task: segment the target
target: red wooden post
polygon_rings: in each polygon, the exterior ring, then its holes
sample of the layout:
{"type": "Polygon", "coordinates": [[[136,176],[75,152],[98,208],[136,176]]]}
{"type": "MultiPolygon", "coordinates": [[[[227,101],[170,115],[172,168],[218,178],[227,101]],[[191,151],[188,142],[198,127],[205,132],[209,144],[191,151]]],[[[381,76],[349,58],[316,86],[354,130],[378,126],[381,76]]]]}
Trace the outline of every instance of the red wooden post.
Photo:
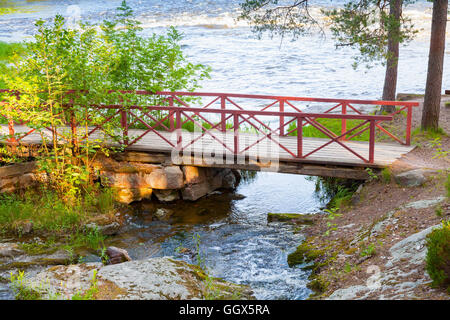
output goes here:
{"type": "MultiPolygon", "coordinates": [[[[174,113],[171,109],[169,112],[169,120],[170,128],[169,126],[171,133],[175,129],[174,118],[174,113]]],[[[174,103],[173,96],[170,96],[169,99],[169,106],[172,107],[174,106],[174,103]]]]}
{"type": "MultiPolygon", "coordinates": [[[[345,134],[343,133],[347,132],[347,119],[342,119],[341,122],[341,134],[345,134]]],[[[344,103],[342,105],[342,113],[343,115],[347,114],[347,105],[348,104],[344,103]]],[[[340,139],[342,140],[346,140],[346,136],[344,136],[340,139]]]]}
{"type": "Polygon", "coordinates": [[[10,137],[7,141],[12,144],[14,145],[17,144],[17,141],[15,137],[14,121],[11,119],[9,119],[8,122],[9,135],[10,137]]]}
{"type": "Polygon", "coordinates": [[[410,105],[406,108],[408,108],[407,114],[407,118],[406,135],[406,145],[410,145],[411,143],[411,135],[412,117],[412,106],[410,105]]]}
{"type": "Polygon", "coordinates": [[[123,110],[121,112],[121,125],[123,132],[123,141],[125,145],[128,145],[128,126],[127,115],[127,111],[123,110]]]}
{"type": "MultiPolygon", "coordinates": [[[[222,132],[225,132],[226,130],[226,126],[225,113],[222,113],[221,116],[221,128],[222,132]]],[[[226,104],[225,97],[223,94],[221,97],[221,109],[224,110],[226,109],[226,104]]]]}
{"type": "Polygon", "coordinates": [[[374,158],[375,140],[375,120],[370,120],[370,131],[369,150],[369,163],[373,163],[374,162],[374,158]]]}
{"type": "Polygon", "coordinates": [[[177,139],[177,143],[176,147],[178,151],[180,151],[182,147],[182,130],[181,132],[182,126],[181,111],[177,110],[176,113],[176,117],[177,139]]]}
{"type": "MultiPolygon", "coordinates": [[[[236,154],[236,156],[239,152],[239,114],[237,113],[236,112],[233,116],[234,122],[233,126],[234,130],[234,154],[236,154]]],[[[221,114],[224,115],[224,113],[221,114]]]]}
{"type": "MultiPolygon", "coordinates": [[[[284,116],[282,115],[280,115],[279,120],[280,132],[280,136],[284,136],[285,135],[284,124],[284,116]]],[[[284,100],[279,100],[279,110],[280,112],[284,112],[284,100]]]]}
{"type": "Polygon", "coordinates": [[[303,155],[303,120],[301,117],[297,116],[297,157],[302,159],[303,155]]]}

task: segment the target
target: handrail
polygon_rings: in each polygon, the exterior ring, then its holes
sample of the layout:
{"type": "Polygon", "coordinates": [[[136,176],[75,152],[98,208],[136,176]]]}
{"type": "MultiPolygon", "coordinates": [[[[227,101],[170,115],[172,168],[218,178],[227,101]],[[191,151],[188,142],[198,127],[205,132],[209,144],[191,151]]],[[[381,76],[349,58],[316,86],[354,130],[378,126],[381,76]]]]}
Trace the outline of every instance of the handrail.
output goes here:
{"type": "MultiPolygon", "coordinates": [[[[270,139],[295,158],[303,159],[320,150],[331,143],[337,143],[367,163],[373,163],[375,155],[375,130],[378,129],[393,139],[408,146],[411,141],[412,108],[419,106],[418,102],[322,98],[226,93],[191,92],[171,92],[167,91],[153,92],[142,90],[135,91],[119,90],[111,90],[107,93],[118,92],[124,94],[130,93],[140,95],[157,95],[165,97],[162,102],[170,105],[137,105],[125,106],[121,104],[99,105],[85,106],[91,108],[117,110],[113,114],[109,114],[87,134],[86,138],[98,130],[105,130],[104,125],[120,115],[120,126],[123,136],[123,145],[129,146],[137,142],[145,135],[151,132],[159,136],[170,145],[181,150],[187,146],[181,146],[182,136],[178,136],[176,147],[163,136],[158,128],[163,128],[169,131],[174,131],[181,128],[184,123],[190,122],[195,126],[201,127],[201,137],[207,134],[211,136],[234,154],[241,154],[254,145],[242,150],[238,147],[239,139],[235,137],[233,147],[228,145],[218,137],[214,130],[225,132],[230,129],[237,135],[242,124],[250,125],[256,132],[263,137],[254,144],[264,139],[270,139]],[[331,140],[307,154],[303,154],[303,127],[309,125],[314,127],[331,140]],[[379,124],[385,121],[391,121],[394,115],[398,114],[407,109],[407,119],[405,141],[397,137],[379,124]],[[369,158],[359,154],[345,141],[360,135],[369,129],[369,158]],[[389,115],[364,114],[354,106],[359,104],[366,105],[400,106],[400,109],[389,115]],[[333,103],[332,107],[322,113],[312,112],[304,112],[292,102],[308,102],[333,103]],[[235,99],[274,100],[258,110],[248,110],[236,103],[235,99]],[[297,131],[297,150],[292,150],[273,137],[277,135],[281,137],[289,135],[297,131]],[[181,97],[210,97],[214,99],[201,107],[191,107],[181,97]],[[338,135],[316,119],[341,119],[341,131],[338,135]],[[147,129],[137,138],[129,142],[128,131],[137,120],[147,129]],[[279,118],[279,127],[274,130],[259,119],[262,115],[279,118]],[[220,122],[215,124],[206,119],[202,114],[217,114],[220,118],[220,122]],[[162,119],[156,119],[150,111],[169,112],[162,119]],[[359,124],[350,129],[347,128],[347,120],[361,120],[359,124]],[[284,127],[296,121],[296,127],[287,132],[284,127]],[[211,129],[205,129],[198,119],[209,124],[211,129]],[[227,123],[231,118],[232,128],[227,128],[227,123]],[[221,108],[212,108],[212,104],[219,104],[221,108]],[[162,124],[166,120],[170,121],[168,125],[162,124]],[[189,114],[195,114],[198,118],[193,117],[189,114]],[[295,111],[285,111],[290,108],[295,111]],[[274,107],[276,110],[267,110],[274,107]],[[145,118],[151,119],[149,123],[145,118]]],[[[14,122],[9,119],[9,130],[14,134],[14,122]]],[[[9,92],[21,97],[19,92],[2,89],[0,92],[9,92]]],[[[73,118],[69,123],[72,127],[77,125],[73,118]]],[[[34,129],[26,133],[19,140],[33,132],[34,129]]],[[[67,94],[75,93],[80,91],[69,90],[67,94]]],[[[195,142],[197,138],[187,143],[189,145],[195,142]]]]}

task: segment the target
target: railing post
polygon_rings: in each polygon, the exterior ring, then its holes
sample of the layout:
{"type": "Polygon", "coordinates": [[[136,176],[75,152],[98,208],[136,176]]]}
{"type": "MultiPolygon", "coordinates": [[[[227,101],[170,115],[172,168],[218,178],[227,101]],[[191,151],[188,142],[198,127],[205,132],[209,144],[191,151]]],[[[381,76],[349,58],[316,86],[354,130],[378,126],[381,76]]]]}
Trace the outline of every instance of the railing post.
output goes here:
{"type": "MultiPolygon", "coordinates": [[[[341,121],[341,134],[345,134],[343,133],[347,132],[347,119],[343,118],[341,121]]],[[[345,115],[347,114],[347,105],[346,103],[342,103],[342,114],[345,115]]],[[[344,136],[339,140],[346,140],[346,136],[344,136]]]]}
{"type": "Polygon", "coordinates": [[[297,116],[297,156],[298,158],[302,158],[303,156],[303,118],[297,116]]]}
{"type": "Polygon", "coordinates": [[[17,143],[17,141],[15,137],[14,121],[10,118],[8,121],[8,125],[9,133],[10,138],[7,141],[11,144],[15,146],[17,143]]]}
{"type": "MultiPolygon", "coordinates": [[[[236,156],[239,152],[239,115],[238,113],[234,113],[233,117],[234,121],[233,127],[234,131],[234,153],[236,156]]],[[[222,114],[224,114],[223,112],[222,114]]]]}
{"type": "MultiPolygon", "coordinates": [[[[174,114],[173,110],[170,110],[169,113],[169,119],[170,127],[170,131],[173,132],[175,128],[174,119],[174,114]]],[[[169,99],[169,106],[172,107],[174,106],[174,101],[172,96],[170,96],[169,99]]]]}
{"type": "Polygon", "coordinates": [[[371,119],[373,120],[370,120],[370,131],[369,150],[369,163],[374,163],[374,159],[375,143],[375,120],[371,119]]]}
{"type": "Polygon", "coordinates": [[[123,110],[121,110],[121,125],[123,132],[123,141],[125,145],[128,145],[128,124],[127,115],[127,111],[123,110]]]}
{"type": "MultiPolygon", "coordinates": [[[[279,122],[280,132],[280,136],[284,136],[285,135],[284,124],[284,116],[282,115],[280,115],[279,122]]],[[[279,103],[279,110],[280,112],[284,112],[284,100],[280,100],[279,103]]]]}
{"type": "MultiPolygon", "coordinates": [[[[226,132],[226,123],[225,118],[226,120],[225,113],[222,113],[221,116],[221,128],[222,132],[226,132]]],[[[224,110],[226,109],[226,105],[225,96],[222,95],[221,98],[221,109],[224,110]]]]}
{"type": "Polygon", "coordinates": [[[412,117],[412,112],[413,110],[411,105],[410,105],[406,108],[408,109],[407,113],[407,117],[406,134],[406,145],[410,145],[411,143],[411,135],[412,117]]]}
{"type": "MultiPolygon", "coordinates": [[[[15,137],[14,121],[12,117],[9,114],[7,119],[8,121],[8,126],[9,134],[10,138],[6,141],[12,145],[12,148],[15,153],[16,149],[16,146],[18,143],[16,138],[15,137]]],[[[20,98],[20,96],[16,91],[15,95],[17,100],[21,99],[20,98]]],[[[10,105],[8,103],[7,106],[8,111],[12,110],[11,109],[10,105]]]]}
{"type": "Polygon", "coordinates": [[[176,119],[177,143],[176,147],[178,151],[181,151],[182,147],[182,130],[181,132],[182,127],[181,110],[177,110],[176,113],[176,119]]]}
{"type": "Polygon", "coordinates": [[[77,141],[76,137],[77,133],[76,122],[75,113],[73,107],[73,101],[71,101],[70,104],[70,122],[72,137],[71,141],[73,150],[77,151],[77,141]]]}

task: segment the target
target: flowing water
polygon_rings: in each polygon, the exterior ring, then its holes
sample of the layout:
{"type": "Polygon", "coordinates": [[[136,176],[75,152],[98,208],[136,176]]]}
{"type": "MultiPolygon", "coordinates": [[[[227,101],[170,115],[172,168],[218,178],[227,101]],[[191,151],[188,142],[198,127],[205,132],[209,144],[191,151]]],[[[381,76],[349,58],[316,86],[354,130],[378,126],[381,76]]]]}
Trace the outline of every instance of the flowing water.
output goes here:
{"type": "MultiPolygon", "coordinates": [[[[302,235],[288,225],[267,223],[267,212],[316,212],[323,205],[314,192],[314,183],[302,176],[271,173],[259,173],[254,180],[239,187],[237,192],[247,197],[241,200],[234,200],[230,194],[213,195],[194,203],[178,203],[167,205],[152,203],[143,203],[134,207],[134,214],[129,214],[129,228],[111,243],[126,248],[134,259],[165,255],[172,255],[190,261],[195,258],[193,254],[180,254],[177,249],[184,247],[194,252],[197,244],[192,237],[198,233],[200,240],[200,251],[211,274],[234,282],[248,284],[254,289],[257,298],[278,299],[305,299],[310,292],[306,287],[307,274],[299,268],[288,268],[285,258],[302,239],[302,235]],[[172,218],[167,221],[155,221],[152,214],[159,208],[173,211],[172,218]]],[[[315,33],[294,41],[265,38],[257,40],[245,23],[235,21],[238,11],[239,0],[158,0],[148,1],[128,0],[129,5],[136,11],[146,34],[165,32],[168,25],[174,25],[184,34],[183,49],[191,61],[212,66],[211,79],[204,80],[202,91],[348,98],[380,99],[385,70],[379,64],[370,69],[352,69],[352,58],[359,52],[350,48],[335,50],[334,42],[329,35],[322,37],[315,33]]],[[[0,41],[18,41],[29,38],[34,32],[33,21],[38,18],[49,19],[58,13],[69,18],[69,23],[81,19],[95,22],[109,17],[121,1],[16,1],[19,11],[0,17],[0,41]]],[[[424,93],[431,19],[431,3],[420,1],[404,10],[421,30],[416,40],[401,48],[399,66],[398,92],[424,93]]],[[[450,89],[450,74],[447,63],[444,69],[444,88],[450,89]]],[[[315,6],[340,5],[343,1],[314,1],[315,6]]],[[[0,287],[0,298],[9,296],[0,287]]],[[[450,52],[447,48],[446,60],[450,60],[450,52]]],[[[318,13],[318,7],[313,7],[311,12],[318,13]]]]}
{"type": "Polygon", "coordinates": [[[236,201],[233,194],[227,193],[211,195],[194,203],[180,201],[174,204],[144,203],[138,204],[128,218],[128,230],[113,239],[112,244],[126,248],[132,257],[136,259],[156,256],[173,255],[178,258],[194,263],[198,262],[196,252],[200,252],[200,256],[212,275],[237,283],[247,284],[251,286],[257,298],[266,299],[302,299],[308,297],[309,291],[305,286],[308,273],[298,268],[289,268],[287,264],[287,254],[293,251],[303,238],[293,227],[285,224],[267,222],[267,212],[289,212],[306,213],[317,212],[323,204],[315,193],[315,183],[302,176],[264,172],[259,174],[251,181],[240,185],[236,192],[247,197],[236,201]],[[172,216],[168,221],[155,220],[153,213],[159,209],[171,210],[172,216]],[[199,250],[197,250],[194,235],[199,235],[199,250]],[[181,254],[179,248],[189,248],[187,253],[181,254]]]}

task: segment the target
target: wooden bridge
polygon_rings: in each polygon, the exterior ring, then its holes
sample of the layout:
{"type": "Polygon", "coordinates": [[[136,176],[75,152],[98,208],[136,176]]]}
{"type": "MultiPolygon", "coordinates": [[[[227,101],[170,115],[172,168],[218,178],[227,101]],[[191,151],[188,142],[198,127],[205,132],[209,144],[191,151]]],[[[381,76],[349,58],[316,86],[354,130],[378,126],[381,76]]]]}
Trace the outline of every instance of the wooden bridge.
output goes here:
{"type": "MultiPolygon", "coordinates": [[[[154,104],[143,103],[130,105],[118,104],[107,104],[84,106],[91,113],[95,112],[101,115],[89,128],[82,127],[75,117],[70,119],[64,118],[64,124],[55,132],[48,128],[44,133],[49,137],[56,134],[61,143],[71,142],[64,138],[66,132],[78,132],[81,140],[87,139],[100,141],[107,146],[123,146],[128,154],[139,152],[171,155],[172,161],[187,164],[192,163],[199,166],[229,167],[241,169],[260,170],[275,163],[279,172],[341,177],[361,179],[367,177],[366,167],[379,168],[386,167],[411,150],[411,121],[413,108],[419,106],[416,102],[331,99],[279,96],[216,93],[125,91],[121,93],[153,98],[154,104]],[[405,129],[403,136],[398,137],[384,127],[383,123],[392,121],[395,115],[405,116],[405,129]],[[396,111],[388,115],[377,115],[373,112],[382,105],[396,106],[396,111]],[[376,142],[375,138],[382,135],[388,137],[392,142],[376,142]],[[336,123],[340,125],[336,133],[336,123]]],[[[42,135],[19,119],[8,118],[2,128],[4,134],[8,134],[7,143],[42,144],[42,135]]]]}

